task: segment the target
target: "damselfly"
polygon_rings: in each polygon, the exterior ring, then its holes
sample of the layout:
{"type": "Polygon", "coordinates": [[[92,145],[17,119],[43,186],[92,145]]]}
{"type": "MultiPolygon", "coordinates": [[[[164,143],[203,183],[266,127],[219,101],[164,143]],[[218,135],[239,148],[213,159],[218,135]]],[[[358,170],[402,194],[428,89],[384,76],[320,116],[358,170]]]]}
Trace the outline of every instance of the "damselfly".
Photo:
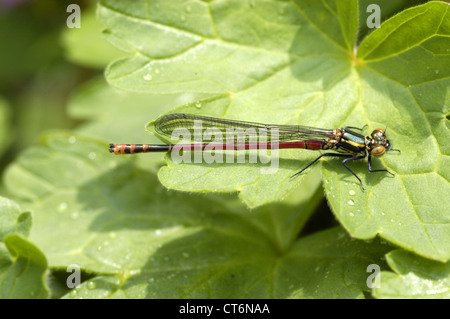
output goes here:
{"type": "Polygon", "coordinates": [[[175,149],[180,150],[192,151],[210,149],[230,150],[269,149],[276,147],[280,149],[291,149],[295,148],[302,149],[335,151],[323,153],[291,177],[298,175],[314,164],[322,157],[338,157],[345,158],[342,162],[345,168],[357,178],[363,190],[364,188],[361,180],[347,164],[352,161],[364,159],[368,155],[368,172],[386,172],[394,176],[394,174],[385,169],[372,169],[372,156],[379,157],[383,155],[388,151],[400,151],[392,148],[384,130],[380,128],[373,130],[370,136],[365,136],[355,131],[362,131],[362,129],[354,127],[349,127],[334,129],[326,129],[296,125],[275,125],[233,120],[186,114],[175,113],[162,116],[153,122],[155,131],[160,136],[170,138],[175,130],[179,129],[184,130],[191,134],[191,141],[195,141],[196,131],[201,127],[201,132],[212,129],[218,132],[233,130],[238,142],[234,141],[219,144],[200,142],[201,143],[156,145],[150,144],[110,144],[110,152],[116,154],[132,154],[150,152],[169,152],[175,149]],[[266,142],[262,143],[254,139],[263,131],[267,138],[266,142]]]}

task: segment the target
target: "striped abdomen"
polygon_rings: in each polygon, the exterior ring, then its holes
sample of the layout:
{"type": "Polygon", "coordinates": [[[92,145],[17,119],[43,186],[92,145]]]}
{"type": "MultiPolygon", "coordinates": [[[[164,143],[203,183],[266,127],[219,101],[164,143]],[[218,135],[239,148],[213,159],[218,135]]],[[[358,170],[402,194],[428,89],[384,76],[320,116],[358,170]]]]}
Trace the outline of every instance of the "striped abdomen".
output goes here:
{"type": "Polygon", "coordinates": [[[190,151],[217,150],[238,150],[261,149],[271,149],[272,147],[275,149],[298,148],[302,149],[319,150],[323,149],[323,142],[319,140],[308,140],[304,141],[280,142],[276,145],[275,143],[244,143],[222,144],[224,143],[217,144],[213,143],[193,144],[158,145],[146,144],[110,144],[109,152],[116,154],[131,154],[153,152],[166,152],[183,150],[190,151]]]}

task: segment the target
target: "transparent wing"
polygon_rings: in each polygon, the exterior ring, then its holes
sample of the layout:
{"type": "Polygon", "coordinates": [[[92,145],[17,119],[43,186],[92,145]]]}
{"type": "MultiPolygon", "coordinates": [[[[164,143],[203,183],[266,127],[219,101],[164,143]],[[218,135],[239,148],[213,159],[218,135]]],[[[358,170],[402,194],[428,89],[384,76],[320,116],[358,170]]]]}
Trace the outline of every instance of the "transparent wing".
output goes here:
{"type": "Polygon", "coordinates": [[[192,141],[200,141],[207,142],[210,136],[221,133],[224,139],[228,136],[247,142],[259,137],[264,136],[271,142],[283,142],[305,140],[327,140],[333,136],[333,130],[329,129],[323,129],[311,127],[295,125],[276,125],[242,121],[178,113],[173,113],[161,117],[154,121],[154,127],[155,133],[161,136],[171,138],[173,134],[177,134],[182,132],[189,133],[192,141]]]}

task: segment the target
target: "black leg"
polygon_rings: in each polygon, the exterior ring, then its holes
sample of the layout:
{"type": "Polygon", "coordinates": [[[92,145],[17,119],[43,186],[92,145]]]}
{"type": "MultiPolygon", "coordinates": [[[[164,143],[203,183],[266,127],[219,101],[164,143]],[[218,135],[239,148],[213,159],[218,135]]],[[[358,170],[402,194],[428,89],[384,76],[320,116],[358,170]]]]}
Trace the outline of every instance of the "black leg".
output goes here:
{"type": "MultiPolygon", "coordinates": [[[[315,163],[321,158],[325,156],[336,157],[351,157],[351,155],[347,154],[329,153],[324,153],[319,156],[300,171],[291,176],[291,178],[296,176],[298,175],[311,166],[315,163]]],[[[354,174],[353,171],[352,173],[354,174]]]]}
{"type": "Polygon", "coordinates": [[[363,159],[366,157],[364,156],[358,156],[354,157],[348,158],[342,161],[342,164],[357,178],[360,183],[362,189],[365,190],[363,186],[362,182],[358,176],[346,165],[347,162],[355,160],[363,159]]]}
{"type": "Polygon", "coordinates": [[[368,168],[369,172],[386,172],[392,175],[393,176],[394,176],[396,175],[392,173],[385,169],[381,169],[373,170],[371,166],[371,156],[369,153],[368,158],[368,168]]]}

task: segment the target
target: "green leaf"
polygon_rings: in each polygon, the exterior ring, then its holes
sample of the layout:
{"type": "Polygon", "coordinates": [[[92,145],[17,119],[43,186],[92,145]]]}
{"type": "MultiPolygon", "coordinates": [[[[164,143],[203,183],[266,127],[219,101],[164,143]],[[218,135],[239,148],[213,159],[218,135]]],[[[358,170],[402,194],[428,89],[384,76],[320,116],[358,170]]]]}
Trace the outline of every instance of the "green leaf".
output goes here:
{"type": "MultiPolygon", "coordinates": [[[[152,93],[198,92],[210,95],[195,102],[177,107],[173,111],[276,124],[295,124],[331,128],[368,125],[367,134],[377,127],[385,128],[392,145],[402,153],[390,152],[372,163],[376,169],[386,168],[396,176],[383,173],[369,173],[364,162],[350,164],[367,189],[364,193],[357,180],[336,160],[325,160],[322,171],[327,197],[338,219],[351,234],[359,238],[371,238],[378,234],[392,242],[429,258],[445,261],[450,259],[450,226],[445,213],[449,205],[450,179],[448,106],[450,102],[447,90],[449,85],[450,39],[448,4],[434,1],[408,9],[386,21],[363,41],[354,55],[352,46],[356,36],[356,2],[315,1],[236,1],[216,2],[154,1],[145,8],[146,2],[134,0],[133,5],[105,0],[100,5],[99,18],[111,34],[128,44],[128,49],[133,55],[111,64],[106,71],[107,82],[122,89],[152,93]]],[[[239,192],[240,197],[250,208],[278,200],[290,193],[303,179],[306,173],[293,179],[289,178],[319,154],[300,150],[281,150],[278,170],[273,174],[263,174],[264,164],[175,164],[169,156],[158,175],[163,185],[170,189],[203,192],[239,192]]]]}
{"type": "Polygon", "coordinates": [[[387,262],[394,272],[390,272],[384,271],[380,273],[380,286],[373,291],[375,297],[380,298],[416,298],[420,299],[429,298],[437,298],[448,299],[450,296],[450,262],[442,263],[425,259],[411,253],[400,250],[396,250],[387,254],[387,262]]]}
{"type": "Polygon", "coordinates": [[[4,197],[0,197],[0,240],[8,234],[17,233],[25,237],[29,234],[31,226],[31,214],[28,212],[21,212],[19,206],[14,202],[4,197]]]}
{"type": "Polygon", "coordinates": [[[395,178],[382,178],[378,175],[364,176],[367,184],[378,185],[361,194],[353,187],[334,186],[341,175],[327,163],[324,167],[329,169],[324,172],[326,191],[332,207],[345,227],[357,238],[370,238],[378,233],[385,238],[405,248],[430,258],[445,261],[450,257],[448,242],[450,238],[450,227],[446,215],[446,209],[450,204],[448,199],[450,170],[448,141],[450,137],[449,124],[445,118],[450,100],[444,93],[449,82],[447,68],[442,67],[450,62],[450,49],[445,52],[431,49],[431,43],[450,48],[449,30],[450,17],[447,4],[440,2],[431,2],[425,5],[408,9],[387,21],[364,40],[358,52],[358,57],[364,57],[365,66],[360,68],[362,100],[366,101],[368,117],[374,118],[379,114],[380,105],[385,106],[387,133],[397,148],[402,152],[396,155],[392,154],[383,158],[390,170],[396,172],[395,178]],[[424,19],[430,23],[425,23],[420,19],[424,19]]]}
{"type": "Polygon", "coordinates": [[[31,214],[28,212],[22,212],[16,203],[6,198],[0,197],[0,236],[1,240],[0,245],[0,298],[3,299],[9,298],[13,299],[18,298],[48,298],[49,295],[46,283],[47,263],[46,258],[38,248],[22,236],[27,236],[31,227],[31,214]]]}
{"type": "MultiPolygon", "coordinates": [[[[258,90],[259,82],[282,83],[291,78],[292,72],[298,75],[322,62],[321,56],[327,52],[336,59],[345,56],[345,45],[344,37],[340,31],[338,19],[331,12],[336,11],[333,0],[324,5],[316,1],[290,3],[277,1],[234,1],[223,2],[200,2],[195,5],[182,1],[152,1],[144,11],[140,6],[147,6],[145,1],[134,1],[133,5],[112,1],[103,1],[99,9],[99,17],[104,26],[117,37],[122,38],[134,52],[134,56],[113,63],[106,71],[108,81],[115,86],[130,90],[159,93],[192,92],[213,93],[237,93],[248,90],[250,92],[236,96],[241,100],[252,93],[249,89],[255,86],[258,90]],[[321,22],[331,18],[332,22],[309,26],[309,20],[321,22]],[[297,57],[304,55],[311,58],[296,65],[297,57]],[[318,42],[313,46],[313,37],[329,40],[318,42]]],[[[298,87],[293,87],[282,95],[295,91],[298,87]]]]}
{"type": "Polygon", "coordinates": [[[241,238],[230,233],[216,233],[214,229],[209,230],[207,238],[202,238],[200,232],[187,237],[174,240],[163,247],[151,257],[144,271],[121,280],[112,276],[95,278],[82,284],[80,288],[68,294],[65,298],[103,298],[107,297],[118,298],[185,298],[364,298],[363,291],[367,291],[366,280],[368,274],[366,270],[369,264],[376,262],[385,267],[379,256],[385,252],[386,247],[377,243],[367,244],[349,239],[341,229],[337,228],[299,240],[284,256],[279,256],[276,251],[266,250],[264,246],[253,242],[247,242],[241,238]],[[203,248],[208,248],[206,260],[203,248]]]}
{"type": "Polygon", "coordinates": [[[2,299],[7,298],[15,299],[16,298],[48,298],[49,294],[45,281],[47,268],[47,263],[45,257],[38,248],[18,234],[11,234],[4,237],[4,244],[0,243],[0,296],[2,299]],[[11,255],[12,259],[7,256],[5,246],[11,255]]]}
{"type": "Polygon", "coordinates": [[[176,298],[189,297],[213,298],[244,297],[252,298],[319,297],[361,298],[366,290],[367,264],[378,263],[385,269],[382,257],[391,247],[379,241],[363,242],[351,239],[340,227],[298,239],[298,234],[314,210],[321,197],[321,191],[315,191],[319,182],[315,172],[305,180],[311,190],[293,194],[280,203],[275,203],[256,209],[250,213],[235,197],[227,195],[202,195],[168,191],[161,186],[154,175],[134,165],[133,158],[110,155],[107,151],[107,146],[93,139],[67,133],[54,133],[46,136],[42,146],[29,149],[6,171],[5,180],[10,192],[21,199],[22,205],[33,211],[34,219],[30,239],[43,250],[51,268],[64,268],[71,264],[76,264],[93,277],[65,296],[69,298],[86,297],[176,298]]]}
{"type": "Polygon", "coordinates": [[[450,14],[449,5],[443,2],[436,1],[432,1],[427,4],[407,9],[399,14],[383,23],[383,27],[376,30],[362,42],[361,47],[358,51],[358,58],[368,62],[383,59],[400,54],[415,48],[419,48],[426,53],[433,55],[448,55],[448,34],[450,31],[450,14]]]}
{"type": "Polygon", "coordinates": [[[393,16],[397,13],[409,7],[415,6],[421,4],[422,1],[418,0],[410,1],[412,0],[392,0],[388,1],[382,0],[359,0],[358,3],[360,20],[358,30],[358,38],[359,42],[374,30],[368,22],[373,23],[375,18],[374,13],[375,13],[373,7],[368,7],[375,4],[379,6],[380,22],[381,22],[393,16]]]}

